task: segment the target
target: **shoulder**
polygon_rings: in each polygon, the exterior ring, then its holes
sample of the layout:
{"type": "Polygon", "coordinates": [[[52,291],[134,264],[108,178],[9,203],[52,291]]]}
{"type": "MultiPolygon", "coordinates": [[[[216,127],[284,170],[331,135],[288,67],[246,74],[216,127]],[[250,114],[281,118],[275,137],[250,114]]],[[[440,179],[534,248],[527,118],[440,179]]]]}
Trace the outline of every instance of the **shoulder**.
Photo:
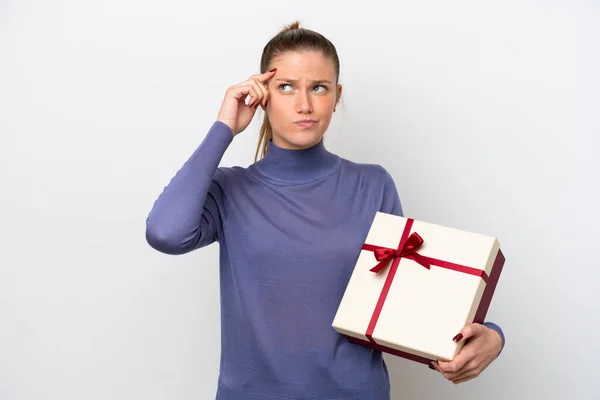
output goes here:
{"type": "Polygon", "coordinates": [[[373,163],[359,163],[350,161],[344,159],[343,163],[347,171],[355,171],[347,175],[352,175],[357,177],[356,183],[376,196],[377,200],[378,210],[387,213],[398,215],[403,215],[402,207],[395,182],[389,171],[381,165],[373,163]]]}
{"type": "Polygon", "coordinates": [[[232,183],[238,182],[245,179],[248,173],[247,169],[239,166],[235,166],[231,167],[218,167],[214,175],[213,180],[222,185],[226,185],[232,183]]]}
{"type": "Polygon", "coordinates": [[[367,178],[371,180],[375,180],[379,182],[384,183],[393,182],[393,178],[386,168],[379,164],[373,163],[361,163],[342,158],[342,165],[345,170],[351,173],[356,174],[362,178],[367,178]]]}
{"type": "Polygon", "coordinates": [[[252,172],[250,167],[233,166],[227,167],[222,166],[217,168],[213,177],[213,185],[215,184],[219,186],[221,190],[230,194],[238,192],[246,192],[256,186],[257,182],[252,172]]]}

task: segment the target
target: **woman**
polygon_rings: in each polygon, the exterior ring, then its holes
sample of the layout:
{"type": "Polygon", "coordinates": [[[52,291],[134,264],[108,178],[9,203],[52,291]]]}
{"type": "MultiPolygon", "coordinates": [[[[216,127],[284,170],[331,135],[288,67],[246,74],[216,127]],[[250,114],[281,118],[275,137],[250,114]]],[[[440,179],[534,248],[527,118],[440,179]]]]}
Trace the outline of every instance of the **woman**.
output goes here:
{"type": "MultiPolygon", "coordinates": [[[[222,400],[271,399],[326,399],[383,400],[391,397],[387,370],[381,353],[349,342],[332,329],[331,324],[376,211],[402,215],[402,208],[392,176],[379,165],[353,163],[326,150],[322,140],[342,92],[339,77],[339,61],[335,47],[323,36],[294,23],[275,36],[263,50],[260,73],[228,89],[216,120],[203,141],[158,197],[147,219],[147,241],[156,250],[170,254],[183,254],[219,241],[220,247],[221,331],[221,361],[217,398],[222,400]],[[247,168],[217,167],[224,153],[236,135],[245,130],[259,106],[265,111],[257,152],[263,157],[247,168]]],[[[475,377],[496,358],[505,343],[502,331],[497,325],[488,322],[466,326],[455,340],[470,340],[452,362],[434,362],[432,366],[456,384],[475,377]]]]}

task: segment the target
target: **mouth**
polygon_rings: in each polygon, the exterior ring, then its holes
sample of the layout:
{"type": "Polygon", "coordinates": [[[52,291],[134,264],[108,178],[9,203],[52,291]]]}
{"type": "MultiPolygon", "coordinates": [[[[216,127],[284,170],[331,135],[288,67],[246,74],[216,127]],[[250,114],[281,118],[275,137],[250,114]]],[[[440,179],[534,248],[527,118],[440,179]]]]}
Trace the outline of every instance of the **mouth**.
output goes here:
{"type": "Polygon", "coordinates": [[[315,125],[317,121],[315,120],[308,119],[304,119],[304,120],[295,121],[295,123],[299,126],[307,128],[307,127],[311,127],[315,125]]]}

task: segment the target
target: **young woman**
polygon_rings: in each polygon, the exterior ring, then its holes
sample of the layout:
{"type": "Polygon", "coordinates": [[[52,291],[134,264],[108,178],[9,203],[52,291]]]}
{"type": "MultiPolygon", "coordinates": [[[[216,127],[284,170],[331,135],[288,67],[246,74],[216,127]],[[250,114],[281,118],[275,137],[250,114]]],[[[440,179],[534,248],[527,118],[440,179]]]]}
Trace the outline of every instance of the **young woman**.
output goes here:
{"type": "MultiPolygon", "coordinates": [[[[261,73],[227,89],[218,117],[199,146],[160,194],[147,219],[146,241],[156,250],[169,254],[184,254],[217,241],[220,245],[221,335],[221,359],[217,398],[222,400],[321,399],[386,400],[390,398],[390,383],[382,353],[349,342],[332,329],[331,324],[376,211],[402,215],[401,203],[392,176],[380,165],[355,163],[328,152],[322,141],[342,93],[342,87],[338,82],[340,65],[335,46],[322,35],[293,23],[276,36],[264,48],[260,64],[261,73]],[[263,157],[247,168],[217,166],[233,139],[248,126],[259,106],[266,112],[256,153],[263,157]]],[[[496,324],[487,323],[467,325],[454,340],[470,340],[452,362],[434,362],[432,366],[456,384],[476,377],[496,358],[505,343],[503,333],[496,324]]]]}

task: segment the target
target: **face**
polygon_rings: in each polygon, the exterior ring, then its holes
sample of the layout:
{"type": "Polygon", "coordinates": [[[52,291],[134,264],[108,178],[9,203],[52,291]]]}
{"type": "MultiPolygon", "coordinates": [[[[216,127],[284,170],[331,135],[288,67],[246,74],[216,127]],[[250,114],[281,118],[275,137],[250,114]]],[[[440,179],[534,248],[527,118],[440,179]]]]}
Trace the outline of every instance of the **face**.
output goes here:
{"type": "Polygon", "coordinates": [[[300,52],[286,52],[273,59],[268,69],[277,68],[276,73],[268,83],[269,100],[266,110],[273,132],[273,143],[279,147],[296,150],[308,148],[319,143],[331,120],[332,115],[341,95],[342,89],[341,85],[336,85],[336,75],[333,62],[330,58],[325,57],[321,52],[307,51],[300,52]]]}

